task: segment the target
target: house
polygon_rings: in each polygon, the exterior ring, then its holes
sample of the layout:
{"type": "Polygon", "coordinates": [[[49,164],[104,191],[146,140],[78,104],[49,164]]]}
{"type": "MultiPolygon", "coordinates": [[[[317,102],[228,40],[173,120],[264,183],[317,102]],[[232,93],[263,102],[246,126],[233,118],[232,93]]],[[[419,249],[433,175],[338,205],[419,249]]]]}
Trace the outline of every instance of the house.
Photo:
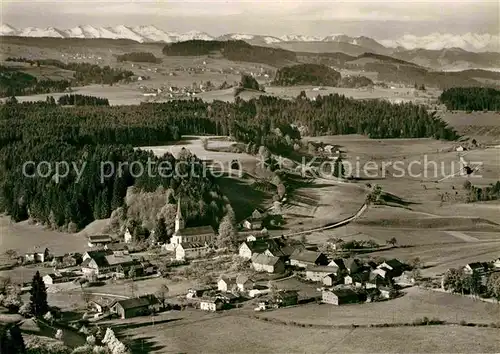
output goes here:
{"type": "Polygon", "coordinates": [[[374,288],[378,288],[382,286],[387,286],[391,283],[390,282],[387,278],[385,278],[374,272],[370,272],[369,278],[366,282],[365,287],[368,289],[374,288]]]}
{"type": "Polygon", "coordinates": [[[273,297],[273,302],[279,306],[277,307],[284,307],[296,305],[298,304],[298,292],[293,290],[281,290],[276,293],[273,297]]]}
{"type": "Polygon", "coordinates": [[[344,284],[354,286],[358,288],[365,286],[366,282],[369,280],[370,272],[366,271],[365,272],[361,272],[353,274],[346,275],[344,278],[344,284]]]}
{"type": "Polygon", "coordinates": [[[253,289],[254,283],[255,282],[246,275],[239,274],[236,278],[236,284],[239,291],[247,291],[253,289]]]}
{"type": "Polygon", "coordinates": [[[218,280],[217,285],[217,287],[219,291],[225,292],[232,291],[233,288],[236,287],[236,279],[223,276],[218,280]]]}
{"type": "Polygon", "coordinates": [[[415,283],[415,279],[411,271],[404,271],[400,276],[396,277],[393,278],[393,280],[396,284],[405,285],[412,285],[415,283]]]}
{"type": "Polygon", "coordinates": [[[91,300],[90,302],[89,300],[89,305],[90,309],[92,309],[96,312],[101,313],[105,312],[109,307],[105,304],[99,301],[91,300]]]}
{"type": "Polygon", "coordinates": [[[338,268],[334,267],[326,266],[318,266],[314,267],[310,267],[306,269],[306,279],[312,281],[318,282],[322,281],[324,277],[331,274],[336,275],[338,271],[338,268]]]}
{"type": "Polygon", "coordinates": [[[270,273],[283,273],[285,269],[285,265],[283,260],[278,257],[270,256],[263,254],[254,254],[251,259],[252,263],[252,267],[259,272],[264,271],[270,273]]]}
{"type": "Polygon", "coordinates": [[[58,284],[71,281],[78,278],[78,276],[73,273],[67,272],[54,272],[56,273],[51,273],[44,276],[43,277],[42,279],[46,286],[51,285],[58,284]]]}
{"type": "Polygon", "coordinates": [[[466,148],[460,145],[458,146],[457,146],[455,150],[458,152],[462,152],[466,150],[466,148]]]}
{"type": "Polygon", "coordinates": [[[404,270],[405,266],[405,265],[398,260],[396,259],[391,259],[384,262],[377,267],[380,268],[385,268],[389,270],[390,271],[390,275],[391,277],[395,277],[401,275],[404,270]]]}
{"type": "Polygon", "coordinates": [[[106,245],[113,242],[113,240],[110,235],[89,235],[88,238],[88,246],[91,247],[105,246],[106,245]]]}
{"type": "Polygon", "coordinates": [[[140,297],[121,300],[116,301],[110,308],[110,312],[117,314],[120,318],[124,319],[138,316],[147,315],[154,312],[159,311],[161,305],[157,298],[153,295],[146,295],[140,297]]]}
{"type": "Polygon", "coordinates": [[[210,249],[207,244],[183,242],[179,244],[175,247],[175,260],[195,259],[200,258],[205,256],[209,253],[210,249]]]}
{"type": "Polygon", "coordinates": [[[389,287],[382,286],[377,289],[380,291],[380,295],[382,298],[389,299],[394,297],[395,295],[395,290],[389,287]]]}
{"type": "Polygon", "coordinates": [[[323,253],[319,252],[312,251],[306,250],[299,250],[294,251],[290,257],[290,265],[303,268],[310,266],[326,265],[329,263],[327,257],[323,253]]]}
{"type": "Polygon", "coordinates": [[[383,267],[378,267],[371,272],[374,274],[376,274],[380,276],[385,279],[391,278],[392,271],[390,269],[383,267]]]}
{"type": "Polygon", "coordinates": [[[251,218],[258,219],[262,219],[266,218],[268,214],[267,211],[264,210],[260,208],[255,208],[251,215],[251,218]]]}
{"type": "Polygon", "coordinates": [[[483,274],[487,271],[489,267],[487,263],[483,262],[473,262],[475,263],[470,263],[466,265],[463,269],[464,273],[469,275],[476,274],[483,274]]]}
{"type": "Polygon", "coordinates": [[[345,267],[344,260],[341,258],[337,258],[339,259],[334,259],[329,262],[328,265],[330,267],[335,267],[339,269],[340,270],[346,270],[346,265],[345,267]]]}
{"type": "Polygon", "coordinates": [[[130,232],[129,228],[126,228],[124,235],[124,242],[127,243],[131,243],[133,239],[132,233],[130,232]]]}
{"type": "Polygon", "coordinates": [[[188,291],[186,297],[188,299],[198,298],[202,297],[204,293],[211,290],[210,288],[202,287],[196,287],[188,289],[188,291]]]}
{"type": "Polygon", "coordinates": [[[170,241],[171,244],[175,246],[182,243],[206,244],[210,244],[214,242],[216,235],[213,228],[211,226],[185,227],[185,224],[181,209],[180,199],[179,197],[176,216],[175,221],[175,231],[170,241]]]}
{"type": "Polygon", "coordinates": [[[263,223],[262,219],[248,218],[242,222],[242,227],[248,230],[259,230],[262,228],[263,224],[263,223]]]}
{"type": "Polygon", "coordinates": [[[338,305],[346,304],[351,303],[356,303],[360,301],[359,296],[353,290],[349,289],[326,289],[322,291],[322,302],[327,304],[338,305]]]}
{"type": "Polygon", "coordinates": [[[337,282],[338,277],[334,274],[327,274],[322,280],[323,285],[328,286],[330,287],[335,285],[337,282]]]}
{"type": "Polygon", "coordinates": [[[82,273],[85,275],[94,275],[98,276],[114,272],[118,272],[123,273],[128,271],[133,266],[140,267],[140,263],[134,259],[129,255],[118,252],[114,252],[107,250],[100,251],[88,252],[84,255],[84,260],[81,265],[82,273]]]}
{"type": "Polygon", "coordinates": [[[349,258],[344,261],[345,267],[348,273],[348,274],[352,274],[356,273],[362,269],[362,265],[360,261],[358,259],[354,258],[349,258]]]}
{"type": "Polygon", "coordinates": [[[49,249],[47,248],[46,248],[42,251],[34,251],[36,252],[26,254],[25,259],[26,261],[31,262],[39,263],[43,263],[52,259],[53,257],[50,253],[49,249]]]}
{"type": "Polygon", "coordinates": [[[280,245],[273,239],[267,239],[261,238],[254,241],[246,241],[241,244],[238,251],[239,256],[246,259],[251,259],[253,255],[267,252],[267,255],[278,257],[285,256],[281,249],[280,245]]]}
{"type": "Polygon", "coordinates": [[[498,269],[499,267],[500,269],[500,258],[496,259],[493,263],[493,267],[498,269]]]}
{"type": "Polygon", "coordinates": [[[202,298],[199,303],[200,307],[201,310],[214,312],[222,309],[224,304],[221,298],[202,298]]]}

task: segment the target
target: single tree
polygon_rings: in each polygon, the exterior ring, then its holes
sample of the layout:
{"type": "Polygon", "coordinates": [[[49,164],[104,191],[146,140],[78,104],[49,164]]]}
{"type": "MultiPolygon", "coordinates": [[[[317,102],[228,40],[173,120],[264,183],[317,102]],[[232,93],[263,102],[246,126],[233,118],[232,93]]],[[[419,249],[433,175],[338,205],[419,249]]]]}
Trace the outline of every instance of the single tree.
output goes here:
{"type": "Polygon", "coordinates": [[[397,239],[394,237],[390,238],[392,239],[387,240],[387,244],[391,244],[389,245],[395,246],[397,243],[397,239]]]}
{"type": "Polygon", "coordinates": [[[30,295],[31,312],[34,316],[39,317],[45,315],[49,309],[47,301],[47,294],[45,284],[39,272],[37,271],[33,278],[30,293],[31,297],[30,295]]]}
{"type": "Polygon", "coordinates": [[[156,293],[156,297],[157,297],[161,304],[163,309],[164,309],[166,305],[165,303],[169,290],[168,286],[166,284],[162,284],[159,289],[156,293]]]}
{"type": "Polygon", "coordinates": [[[13,354],[19,354],[26,353],[25,343],[22,336],[21,331],[17,324],[11,323],[4,326],[0,326],[0,353],[13,354]]]}
{"type": "Polygon", "coordinates": [[[156,224],[154,231],[154,234],[157,241],[162,243],[166,243],[168,240],[168,234],[165,219],[162,215],[161,217],[157,219],[156,224]]]}

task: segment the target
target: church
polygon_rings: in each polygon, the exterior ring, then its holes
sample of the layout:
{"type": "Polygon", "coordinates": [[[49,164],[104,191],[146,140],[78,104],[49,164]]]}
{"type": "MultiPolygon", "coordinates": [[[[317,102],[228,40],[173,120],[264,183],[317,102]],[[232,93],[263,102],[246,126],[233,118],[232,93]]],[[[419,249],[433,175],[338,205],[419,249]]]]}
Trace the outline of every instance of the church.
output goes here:
{"type": "Polygon", "coordinates": [[[180,199],[179,197],[177,208],[177,212],[175,220],[175,231],[170,241],[171,245],[176,246],[180,244],[188,243],[197,244],[209,244],[215,241],[216,235],[212,227],[211,226],[185,227],[185,222],[182,213],[181,208],[180,199]]]}

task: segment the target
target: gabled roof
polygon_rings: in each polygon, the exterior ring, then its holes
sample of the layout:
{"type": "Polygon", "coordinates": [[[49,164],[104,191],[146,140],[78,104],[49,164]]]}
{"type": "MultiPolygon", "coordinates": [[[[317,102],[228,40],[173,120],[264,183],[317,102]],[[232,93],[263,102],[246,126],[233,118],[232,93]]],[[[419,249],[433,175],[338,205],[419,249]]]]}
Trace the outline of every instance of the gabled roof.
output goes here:
{"type": "Polygon", "coordinates": [[[310,271],[313,272],[325,273],[329,274],[333,274],[338,272],[338,268],[337,267],[329,266],[314,266],[306,268],[306,272],[310,271]]]}
{"type": "Polygon", "coordinates": [[[210,226],[200,226],[196,227],[188,227],[177,231],[176,234],[181,236],[185,236],[206,235],[215,235],[214,229],[210,226]]]}
{"type": "Polygon", "coordinates": [[[345,269],[346,267],[342,258],[338,258],[330,261],[329,265],[335,266],[339,268],[340,269],[345,269]]]}
{"type": "Polygon", "coordinates": [[[236,282],[235,278],[231,278],[226,276],[222,276],[217,280],[219,281],[223,280],[227,285],[236,284],[236,282]]]}
{"type": "Polygon", "coordinates": [[[280,259],[279,257],[269,256],[268,256],[264,254],[254,254],[251,259],[253,263],[265,265],[271,265],[273,266],[277,264],[280,259]]]}
{"type": "Polygon", "coordinates": [[[107,255],[105,258],[109,266],[113,266],[123,264],[127,264],[134,263],[134,259],[129,255],[118,256],[113,254],[111,255],[107,255]]]}
{"type": "Polygon", "coordinates": [[[248,276],[243,274],[239,274],[236,278],[236,283],[239,284],[243,284],[249,281],[253,282],[253,280],[248,276]]]}
{"type": "Polygon", "coordinates": [[[290,255],[290,259],[305,262],[311,263],[315,263],[319,259],[322,254],[321,252],[317,252],[306,250],[297,250],[290,255]]]}
{"type": "Polygon", "coordinates": [[[357,298],[358,296],[353,290],[345,288],[341,289],[333,289],[327,290],[325,291],[329,291],[336,295],[339,298],[357,298]]]}
{"type": "Polygon", "coordinates": [[[267,239],[261,238],[263,239],[258,239],[254,241],[246,241],[244,242],[239,246],[242,247],[244,243],[251,251],[253,253],[262,253],[266,251],[267,250],[271,251],[272,253],[281,256],[283,255],[283,253],[280,246],[275,239],[267,239]]]}
{"type": "Polygon", "coordinates": [[[474,262],[466,265],[467,266],[474,270],[484,269],[488,267],[488,264],[485,262],[474,262]]]}
{"type": "Polygon", "coordinates": [[[110,235],[89,235],[88,238],[90,242],[112,242],[113,240],[110,235]]]}
{"type": "Polygon", "coordinates": [[[344,261],[344,264],[347,270],[348,268],[349,270],[355,267],[355,266],[359,267],[361,266],[361,262],[358,259],[354,258],[349,258],[344,261]]]}
{"type": "Polygon", "coordinates": [[[136,308],[145,307],[159,303],[157,298],[155,296],[151,295],[147,295],[145,296],[141,296],[141,297],[122,300],[117,301],[125,310],[130,309],[136,308]]]}
{"type": "Polygon", "coordinates": [[[384,263],[388,265],[393,269],[400,269],[405,265],[398,260],[396,259],[391,259],[384,262],[384,263]]]}

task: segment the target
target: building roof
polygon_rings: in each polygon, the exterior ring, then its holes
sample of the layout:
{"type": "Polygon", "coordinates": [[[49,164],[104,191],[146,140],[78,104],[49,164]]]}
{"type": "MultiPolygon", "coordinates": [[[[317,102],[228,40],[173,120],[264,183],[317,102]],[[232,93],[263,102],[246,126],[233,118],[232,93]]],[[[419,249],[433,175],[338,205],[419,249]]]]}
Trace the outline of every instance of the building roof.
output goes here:
{"type": "Polygon", "coordinates": [[[250,249],[252,253],[262,253],[268,250],[275,255],[282,256],[284,255],[279,244],[278,244],[276,240],[272,239],[260,238],[254,241],[244,241],[240,247],[244,244],[250,249]]]}
{"type": "Polygon", "coordinates": [[[134,259],[129,255],[123,255],[121,256],[113,254],[105,256],[106,261],[109,266],[113,266],[117,265],[124,264],[134,263],[134,259]]]}
{"type": "Polygon", "coordinates": [[[349,270],[355,267],[360,267],[361,265],[359,260],[355,258],[349,258],[344,261],[344,264],[347,270],[348,268],[349,270]]]}
{"type": "Polygon", "coordinates": [[[235,278],[231,278],[226,276],[222,276],[217,280],[219,281],[224,280],[227,285],[234,284],[236,283],[236,279],[235,278]]]}
{"type": "Polygon", "coordinates": [[[193,249],[205,248],[208,247],[206,244],[190,242],[181,242],[177,247],[181,246],[184,250],[193,249]]]}
{"type": "Polygon", "coordinates": [[[342,258],[336,258],[338,259],[334,259],[329,262],[329,265],[334,265],[340,269],[345,269],[346,267],[342,258]]]}
{"type": "Polygon", "coordinates": [[[331,292],[334,294],[339,298],[357,298],[358,296],[353,290],[345,288],[341,289],[333,289],[325,290],[331,292]]]}
{"type": "Polygon", "coordinates": [[[89,241],[93,243],[106,242],[112,242],[113,240],[110,235],[89,235],[88,237],[89,241]]]}
{"type": "Polygon", "coordinates": [[[294,290],[280,290],[275,294],[275,298],[280,298],[282,299],[292,297],[298,297],[298,291],[294,290]]]}
{"type": "Polygon", "coordinates": [[[185,236],[206,235],[215,235],[214,229],[210,226],[199,226],[195,227],[188,227],[183,229],[179,229],[176,233],[177,235],[181,236],[185,236]]]}
{"type": "Polygon", "coordinates": [[[236,283],[239,284],[243,284],[249,281],[253,282],[250,278],[249,276],[243,274],[239,274],[236,278],[236,283]]]}
{"type": "Polygon", "coordinates": [[[403,267],[405,265],[398,260],[396,259],[391,259],[384,262],[384,263],[388,265],[393,269],[399,269],[403,267]]]}
{"type": "Polygon", "coordinates": [[[134,298],[122,300],[117,301],[117,303],[121,305],[122,308],[126,310],[135,308],[146,307],[152,305],[159,303],[158,302],[157,298],[153,295],[146,295],[136,298],[134,298]]]}
{"type": "Polygon", "coordinates": [[[306,250],[296,250],[296,251],[292,253],[290,257],[291,259],[303,262],[314,263],[319,259],[322,254],[321,252],[318,252],[306,250]]]}
{"type": "Polygon", "coordinates": [[[474,270],[484,269],[488,267],[488,264],[485,262],[474,262],[466,265],[467,266],[474,270]]]}
{"type": "Polygon", "coordinates": [[[337,267],[329,266],[311,266],[313,267],[308,267],[306,270],[307,273],[309,271],[314,272],[318,272],[330,274],[337,273],[338,269],[337,267]]]}
{"type": "Polygon", "coordinates": [[[273,266],[277,264],[280,259],[279,257],[270,256],[263,254],[254,254],[251,259],[252,261],[252,263],[266,265],[271,265],[273,266]]]}

